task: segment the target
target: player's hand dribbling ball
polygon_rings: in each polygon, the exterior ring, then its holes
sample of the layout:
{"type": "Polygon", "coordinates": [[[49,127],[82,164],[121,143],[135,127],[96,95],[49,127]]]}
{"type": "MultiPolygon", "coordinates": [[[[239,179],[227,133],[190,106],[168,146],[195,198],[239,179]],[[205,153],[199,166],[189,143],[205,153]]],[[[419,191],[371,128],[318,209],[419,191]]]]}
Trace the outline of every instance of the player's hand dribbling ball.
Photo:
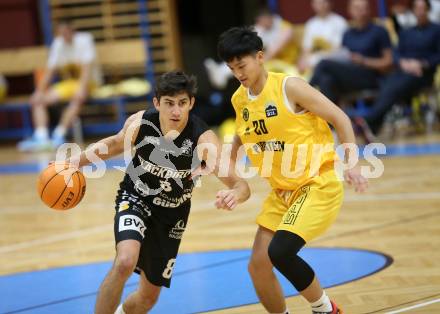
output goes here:
{"type": "Polygon", "coordinates": [[[66,210],[74,207],[81,201],[85,193],[86,187],[86,182],[84,176],[77,168],[73,167],[67,163],[52,163],[40,173],[37,184],[37,190],[42,201],[50,208],[58,210],[66,210]]]}

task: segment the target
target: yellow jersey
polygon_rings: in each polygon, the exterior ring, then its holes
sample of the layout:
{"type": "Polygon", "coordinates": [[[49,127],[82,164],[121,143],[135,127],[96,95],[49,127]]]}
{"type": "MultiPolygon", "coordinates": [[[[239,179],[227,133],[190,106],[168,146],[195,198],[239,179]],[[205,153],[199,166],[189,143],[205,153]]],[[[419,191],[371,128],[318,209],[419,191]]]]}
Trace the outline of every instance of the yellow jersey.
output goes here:
{"type": "Polygon", "coordinates": [[[261,93],[255,97],[251,96],[248,90],[241,85],[232,97],[232,103],[236,113],[236,132],[244,146],[247,155],[253,167],[256,167],[260,176],[267,178],[273,189],[295,190],[309,182],[318,174],[333,169],[336,156],[333,137],[330,129],[326,121],[311,112],[306,112],[295,113],[289,104],[285,91],[285,84],[288,76],[285,74],[269,72],[265,85],[261,93]]]}

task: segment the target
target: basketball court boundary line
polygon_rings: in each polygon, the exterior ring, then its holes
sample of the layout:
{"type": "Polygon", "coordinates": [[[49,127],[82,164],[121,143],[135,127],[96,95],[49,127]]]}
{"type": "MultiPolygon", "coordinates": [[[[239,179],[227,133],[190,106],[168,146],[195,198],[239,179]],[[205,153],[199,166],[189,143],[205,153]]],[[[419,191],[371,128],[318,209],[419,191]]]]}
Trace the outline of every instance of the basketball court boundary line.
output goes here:
{"type": "MultiPolygon", "coordinates": [[[[393,306],[389,306],[384,308],[369,312],[361,313],[364,314],[373,314],[382,312],[387,310],[391,310],[398,307],[405,305],[408,305],[417,302],[440,296],[440,294],[434,294],[436,295],[432,295],[424,297],[409,301],[399,304],[393,306]]],[[[385,312],[383,313],[388,314],[392,313],[394,312],[385,312]]],[[[427,302],[422,302],[424,303],[420,303],[420,304],[424,304],[427,302]]],[[[439,300],[440,302],[440,299],[436,299],[439,300]]]]}
{"type": "MultiPolygon", "coordinates": [[[[322,249],[341,249],[367,252],[379,255],[385,258],[385,262],[383,266],[371,272],[357,278],[341,282],[337,284],[326,286],[326,289],[357,281],[375,274],[389,267],[394,261],[391,256],[383,252],[359,248],[341,247],[322,247],[322,249]]],[[[70,297],[24,308],[11,311],[3,314],[15,314],[34,309],[41,308],[57,304],[59,304],[86,297],[96,295],[98,291],[89,293],[70,297]]],[[[176,273],[172,276],[175,277],[202,270],[225,265],[241,261],[245,259],[249,259],[251,253],[251,249],[245,249],[250,251],[244,256],[210,264],[197,268],[190,269],[176,273]]],[[[199,313],[210,313],[216,311],[237,308],[235,305],[230,307],[226,307],[200,312],[194,312],[194,314],[199,313]]],[[[299,296],[298,292],[285,296],[285,298],[299,296]]],[[[130,287],[139,284],[136,282],[127,284],[123,287],[130,287]]],[[[260,302],[243,304],[238,307],[253,305],[260,302]]],[[[310,247],[313,249],[319,249],[319,247],[310,247]]],[[[232,249],[235,250],[244,250],[242,249],[232,249]]],[[[205,251],[208,252],[216,252],[214,251],[205,251]]]]}
{"type": "Polygon", "coordinates": [[[0,246],[0,254],[8,253],[22,249],[24,249],[38,245],[43,245],[50,244],[61,241],[66,240],[73,239],[77,237],[82,236],[89,235],[106,231],[113,229],[113,224],[104,224],[106,225],[95,226],[95,227],[77,230],[71,232],[52,235],[47,237],[38,238],[33,240],[25,241],[4,246],[0,246]]]}
{"type": "MultiPolygon", "coordinates": [[[[53,301],[28,307],[7,312],[4,314],[11,314],[18,313],[34,309],[41,308],[52,305],[63,303],[82,298],[92,296],[98,294],[98,290],[94,292],[92,292],[71,297],[53,301]]],[[[172,276],[175,277],[197,271],[216,267],[225,265],[231,263],[237,262],[249,258],[250,253],[245,256],[236,258],[220,262],[210,264],[197,268],[189,269],[181,272],[177,272],[172,276]]],[[[138,281],[134,283],[128,283],[123,287],[129,287],[138,285],[138,281]]],[[[61,268],[63,267],[58,267],[61,268]]]]}
{"type": "Polygon", "coordinates": [[[431,304],[438,303],[440,302],[440,298],[438,299],[436,299],[429,301],[421,303],[408,307],[397,310],[396,311],[386,312],[386,314],[395,314],[409,311],[410,310],[423,307],[431,304]]]}

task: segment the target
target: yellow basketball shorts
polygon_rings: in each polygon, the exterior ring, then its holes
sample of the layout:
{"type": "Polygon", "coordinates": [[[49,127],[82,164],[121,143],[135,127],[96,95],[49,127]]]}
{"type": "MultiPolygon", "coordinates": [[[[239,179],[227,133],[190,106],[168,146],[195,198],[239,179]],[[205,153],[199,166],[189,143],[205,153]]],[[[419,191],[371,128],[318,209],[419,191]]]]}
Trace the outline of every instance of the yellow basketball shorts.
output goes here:
{"type": "MultiPolygon", "coordinates": [[[[59,96],[61,101],[67,101],[73,98],[73,97],[78,90],[80,86],[80,84],[79,80],[75,79],[68,79],[56,83],[52,85],[52,87],[59,96]]],[[[89,92],[90,92],[94,89],[95,85],[94,83],[90,83],[89,86],[89,92]]]]}
{"type": "Polygon", "coordinates": [[[268,229],[273,231],[284,230],[294,233],[298,235],[308,242],[320,235],[330,227],[338,215],[343,199],[343,185],[337,178],[334,170],[329,170],[311,179],[311,181],[294,191],[281,190],[273,189],[263,203],[263,207],[256,220],[257,224],[268,229]]]}

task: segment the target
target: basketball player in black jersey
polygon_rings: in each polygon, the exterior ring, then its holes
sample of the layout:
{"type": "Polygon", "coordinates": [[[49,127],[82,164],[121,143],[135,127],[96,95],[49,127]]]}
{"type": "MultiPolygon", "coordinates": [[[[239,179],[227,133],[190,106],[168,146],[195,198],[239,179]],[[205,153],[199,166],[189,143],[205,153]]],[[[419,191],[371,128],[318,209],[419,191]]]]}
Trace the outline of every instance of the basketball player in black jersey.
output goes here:
{"type": "Polygon", "coordinates": [[[116,245],[116,257],[111,269],[101,285],[95,307],[95,314],[131,313],[145,313],[153,307],[159,296],[162,286],[169,287],[173,269],[181,239],[186,227],[191,203],[191,195],[195,176],[212,171],[229,188],[218,192],[215,204],[218,208],[230,210],[240,203],[248,199],[250,193],[247,183],[235,175],[233,162],[231,161],[227,177],[218,176],[219,167],[220,145],[216,136],[202,120],[190,114],[195,100],[194,96],[196,87],[195,78],[188,76],[182,72],[169,72],[161,76],[158,80],[153,101],[156,111],[141,111],[129,117],[119,134],[105,138],[79,156],[71,158],[70,162],[80,167],[89,163],[85,154],[92,152],[104,160],[121,153],[128,154],[134,147],[134,155],[128,160],[129,164],[116,198],[114,229],[116,245]],[[138,289],[133,293],[118,307],[124,285],[134,270],[141,275],[138,289]],[[204,145],[214,145],[218,151],[199,149],[204,145]],[[104,153],[102,147],[106,147],[108,152],[104,153]],[[202,170],[206,159],[206,169],[202,170]]]}

